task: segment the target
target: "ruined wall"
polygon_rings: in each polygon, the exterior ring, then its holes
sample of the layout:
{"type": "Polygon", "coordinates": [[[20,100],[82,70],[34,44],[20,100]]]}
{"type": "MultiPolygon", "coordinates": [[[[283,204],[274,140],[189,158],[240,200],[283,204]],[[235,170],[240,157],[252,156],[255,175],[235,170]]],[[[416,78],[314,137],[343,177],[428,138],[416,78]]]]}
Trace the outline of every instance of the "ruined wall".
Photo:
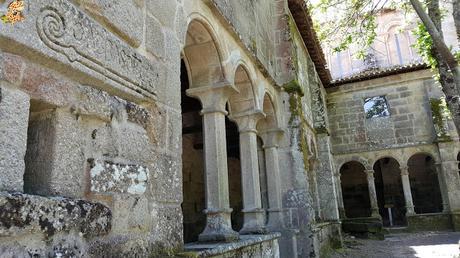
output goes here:
{"type": "Polygon", "coordinates": [[[371,80],[349,84],[334,88],[328,89],[328,95],[327,104],[333,149],[335,154],[375,150],[430,143],[436,138],[431,111],[430,98],[438,98],[442,95],[434,82],[429,71],[417,71],[419,72],[406,73],[379,79],[371,80]],[[364,99],[375,96],[385,96],[388,104],[390,116],[366,119],[364,109],[364,99]]]}

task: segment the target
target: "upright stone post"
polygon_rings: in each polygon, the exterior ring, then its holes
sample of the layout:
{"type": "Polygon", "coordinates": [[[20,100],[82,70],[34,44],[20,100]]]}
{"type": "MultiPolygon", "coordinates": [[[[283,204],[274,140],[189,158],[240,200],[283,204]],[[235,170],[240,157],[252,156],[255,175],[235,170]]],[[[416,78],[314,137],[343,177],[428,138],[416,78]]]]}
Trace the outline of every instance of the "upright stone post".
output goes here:
{"type": "Polygon", "coordinates": [[[365,172],[367,176],[368,187],[370,200],[371,210],[371,217],[380,218],[379,210],[378,206],[376,190],[375,185],[374,170],[365,170],[365,172]]]}
{"type": "Polygon", "coordinates": [[[442,163],[436,163],[435,166],[435,171],[437,175],[439,185],[441,193],[443,209],[443,213],[448,213],[450,208],[449,208],[447,191],[447,187],[445,183],[445,179],[443,178],[442,167],[442,163]]]}
{"type": "Polygon", "coordinates": [[[275,129],[271,130],[268,130],[261,133],[264,145],[263,146],[265,153],[266,172],[269,204],[268,214],[269,213],[267,226],[270,231],[278,231],[284,228],[283,215],[281,191],[281,182],[279,164],[278,149],[278,145],[284,131],[280,129],[275,129]]]}
{"type": "Polygon", "coordinates": [[[339,171],[337,171],[334,175],[336,180],[337,186],[337,199],[338,205],[339,215],[341,219],[346,218],[346,215],[344,205],[342,192],[341,185],[341,180],[340,176],[341,176],[339,171]]]}
{"type": "Polygon", "coordinates": [[[237,90],[233,86],[226,86],[204,87],[194,88],[186,90],[188,95],[200,99],[203,108],[201,112],[203,117],[204,139],[206,199],[206,225],[204,230],[199,236],[199,241],[204,242],[227,241],[233,241],[238,239],[238,233],[233,230],[231,226],[231,209],[229,205],[229,197],[228,174],[226,144],[225,117],[227,114],[225,106],[230,95],[237,90]]]}
{"type": "Polygon", "coordinates": [[[243,227],[240,231],[240,234],[261,234],[266,232],[264,221],[264,211],[262,208],[259,175],[257,136],[256,125],[259,119],[260,119],[266,116],[260,111],[256,111],[249,114],[236,115],[231,117],[232,120],[236,121],[239,129],[240,143],[240,152],[242,183],[244,223],[243,227]]]}
{"type": "Polygon", "coordinates": [[[413,201],[411,191],[409,177],[408,166],[403,166],[405,167],[400,167],[403,190],[405,199],[406,207],[406,216],[409,215],[413,215],[415,214],[413,201]]]}

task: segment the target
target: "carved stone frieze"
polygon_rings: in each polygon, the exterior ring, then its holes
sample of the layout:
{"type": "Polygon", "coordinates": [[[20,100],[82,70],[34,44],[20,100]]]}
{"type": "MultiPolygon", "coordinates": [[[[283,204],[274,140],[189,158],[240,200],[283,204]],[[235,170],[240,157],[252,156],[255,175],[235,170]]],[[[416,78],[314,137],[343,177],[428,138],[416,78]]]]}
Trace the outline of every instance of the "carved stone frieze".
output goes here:
{"type": "Polygon", "coordinates": [[[40,38],[49,48],[66,56],[70,62],[77,62],[113,80],[134,90],[140,88],[150,93],[155,95],[156,91],[155,86],[159,76],[159,70],[154,63],[148,60],[93,20],[68,1],[62,0],[54,0],[40,8],[40,13],[37,17],[36,24],[38,33],[40,38]]]}

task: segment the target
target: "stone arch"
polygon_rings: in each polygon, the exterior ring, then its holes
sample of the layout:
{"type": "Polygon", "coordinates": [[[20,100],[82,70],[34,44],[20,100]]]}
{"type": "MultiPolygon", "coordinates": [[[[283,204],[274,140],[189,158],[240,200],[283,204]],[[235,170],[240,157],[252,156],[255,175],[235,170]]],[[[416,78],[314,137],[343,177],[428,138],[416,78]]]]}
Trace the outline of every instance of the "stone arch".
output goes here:
{"type": "Polygon", "coordinates": [[[221,50],[214,32],[209,22],[207,22],[203,17],[194,17],[188,25],[183,53],[183,58],[187,67],[190,85],[190,88],[205,87],[220,85],[225,84],[227,81],[224,67],[222,65],[222,57],[221,50]]]}
{"type": "Polygon", "coordinates": [[[229,100],[229,110],[230,114],[234,115],[243,114],[247,114],[253,112],[258,109],[258,105],[254,86],[252,78],[245,64],[241,62],[240,63],[235,70],[233,82],[238,91],[231,96],[229,100]]]}
{"type": "Polygon", "coordinates": [[[257,126],[257,130],[262,131],[279,128],[279,120],[277,114],[277,110],[271,94],[267,92],[265,92],[263,99],[262,106],[262,110],[265,114],[265,118],[259,121],[257,126]]]}
{"type": "Polygon", "coordinates": [[[353,157],[352,157],[340,160],[337,163],[337,169],[338,167],[340,171],[340,168],[345,164],[353,161],[359,163],[363,165],[366,170],[368,170],[372,169],[372,167],[367,159],[364,158],[359,156],[355,156],[353,157]]]}
{"type": "Polygon", "coordinates": [[[442,202],[442,198],[440,186],[437,173],[436,162],[434,158],[431,154],[424,152],[419,152],[414,154],[409,158],[407,163],[412,195],[415,211],[417,214],[432,213],[437,213],[442,212],[443,207],[442,202]]]}
{"type": "Polygon", "coordinates": [[[378,209],[384,225],[388,227],[393,226],[402,226],[407,224],[406,215],[406,203],[401,175],[401,162],[390,155],[382,155],[373,163],[374,177],[378,209]]]}
{"type": "Polygon", "coordinates": [[[369,217],[371,214],[371,208],[370,199],[367,180],[365,171],[366,169],[365,165],[358,161],[354,160],[352,160],[343,163],[339,168],[341,179],[342,196],[343,198],[345,213],[348,218],[369,217]]]}
{"type": "Polygon", "coordinates": [[[398,165],[398,167],[400,167],[404,165],[404,163],[401,157],[396,158],[390,155],[386,154],[382,154],[375,157],[375,158],[371,160],[370,165],[371,163],[373,168],[377,162],[380,160],[385,159],[391,159],[395,160],[398,165]]]}
{"type": "Polygon", "coordinates": [[[418,154],[421,154],[429,156],[432,158],[433,158],[435,164],[441,163],[441,162],[438,155],[435,154],[428,150],[419,150],[421,149],[410,152],[406,156],[405,154],[405,158],[406,162],[400,164],[406,164],[404,165],[409,166],[409,162],[412,157],[418,154]]]}

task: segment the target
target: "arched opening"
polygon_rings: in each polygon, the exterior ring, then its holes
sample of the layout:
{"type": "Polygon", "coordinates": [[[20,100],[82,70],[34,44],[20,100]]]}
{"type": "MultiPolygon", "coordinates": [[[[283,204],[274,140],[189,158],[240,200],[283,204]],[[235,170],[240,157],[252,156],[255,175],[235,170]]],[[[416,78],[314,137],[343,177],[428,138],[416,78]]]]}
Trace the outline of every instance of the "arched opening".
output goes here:
{"type": "Polygon", "coordinates": [[[228,172],[229,184],[229,188],[230,206],[232,209],[231,219],[233,231],[234,230],[238,232],[242,228],[244,220],[244,216],[242,212],[243,208],[242,188],[241,173],[240,151],[239,146],[239,133],[237,125],[226,117],[225,124],[226,122],[227,158],[228,172]]]}
{"type": "Polygon", "coordinates": [[[342,193],[346,217],[351,218],[370,217],[371,213],[371,209],[366,175],[365,172],[365,167],[360,163],[356,161],[351,161],[344,164],[340,169],[341,181],[342,193]]]}
{"type": "Polygon", "coordinates": [[[375,183],[379,212],[382,217],[384,227],[398,226],[402,226],[407,224],[406,218],[405,213],[406,215],[405,201],[401,177],[400,165],[394,158],[388,157],[380,159],[375,163],[373,168],[375,172],[374,176],[375,178],[375,183]]]}
{"type": "Polygon", "coordinates": [[[458,170],[460,176],[460,151],[457,156],[458,166],[458,170]]]}
{"type": "Polygon", "coordinates": [[[409,176],[412,195],[416,214],[431,213],[435,213],[442,212],[443,207],[442,204],[442,198],[438,178],[436,171],[435,162],[432,156],[420,153],[412,156],[408,161],[409,176]]]}
{"type": "Polygon", "coordinates": [[[182,210],[183,214],[184,238],[185,243],[197,241],[199,235],[204,229],[206,222],[206,218],[203,212],[205,209],[205,192],[203,150],[203,135],[202,120],[200,115],[201,105],[199,101],[186,95],[185,92],[189,87],[188,76],[184,61],[182,62],[181,69],[181,93],[182,125],[182,152],[183,194],[182,210]]]}
{"type": "Polygon", "coordinates": [[[262,208],[266,210],[267,209],[269,208],[268,201],[267,177],[266,173],[265,154],[263,147],[263,143],[262,139],[258,136],[257,141],[258,148],[259,174],[260,187],[262,208]]]}
{"type": "Polygon", "coordinates": [[[193,20],[189,25],[186,38],[181,65],[181,98],[182,120],[182,149],[183,197],[182,210],[183,214],[184,242],[187,243],[197,241],[199,235],[204,229],[206,225],[206,215],[203,213],[206,208],[206,194],[204,153],[203,148],[204,144],[203,123],[200,113],[202,106],[199,100],[188,96],[186,92],[188,89],[215,85],[224,80],[224,75],[217,46],[214,39],[207,26],[197,20],[193,20]]]}

